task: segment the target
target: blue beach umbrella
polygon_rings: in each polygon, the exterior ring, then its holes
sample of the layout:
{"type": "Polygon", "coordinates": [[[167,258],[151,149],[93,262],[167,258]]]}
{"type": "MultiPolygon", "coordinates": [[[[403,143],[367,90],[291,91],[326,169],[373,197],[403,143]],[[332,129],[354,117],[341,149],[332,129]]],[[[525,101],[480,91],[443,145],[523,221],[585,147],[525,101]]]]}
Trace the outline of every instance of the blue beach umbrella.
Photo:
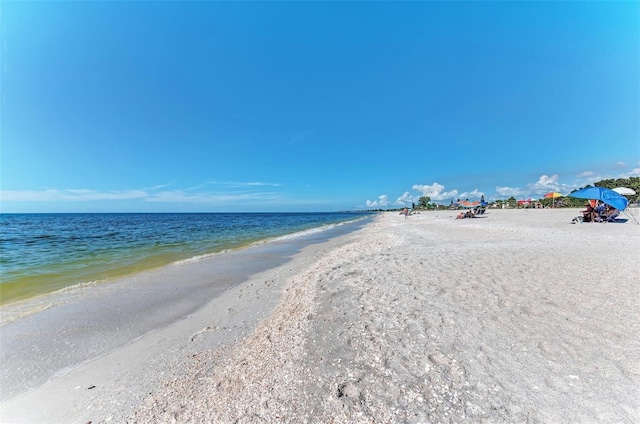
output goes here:
{"type": "Polygon", "coordinates": [[[628,201],[624,196],[612,190],[601,187],[587,187],[570,194],[568,196],[584,199],[594,199],[599,200],[621,211],[626,209],[628,201]]]}

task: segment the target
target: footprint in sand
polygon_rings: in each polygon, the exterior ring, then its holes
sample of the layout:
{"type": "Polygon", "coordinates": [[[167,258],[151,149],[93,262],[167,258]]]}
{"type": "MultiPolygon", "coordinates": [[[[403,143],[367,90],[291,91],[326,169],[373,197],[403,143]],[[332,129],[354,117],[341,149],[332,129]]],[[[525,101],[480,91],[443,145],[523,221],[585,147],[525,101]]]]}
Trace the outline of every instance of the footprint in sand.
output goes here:
{"type": "Polygon", "coordinates": [[[195,338],[204,333],[210,331],[214,330],[214,328],[208,326],[204,328],[195,333],[191,336],[191,341],[194,341],[195,338]]]}

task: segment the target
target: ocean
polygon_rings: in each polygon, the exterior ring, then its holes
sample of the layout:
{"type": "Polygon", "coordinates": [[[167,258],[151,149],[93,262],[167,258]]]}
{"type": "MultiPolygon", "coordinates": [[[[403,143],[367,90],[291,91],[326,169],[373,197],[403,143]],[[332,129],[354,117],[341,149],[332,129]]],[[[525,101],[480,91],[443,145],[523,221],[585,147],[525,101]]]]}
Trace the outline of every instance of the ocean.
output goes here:
{"type": "Polygon", "coordinates": [[[193,261],[221,252],[275,239],[302,237],[310,232],[316,232],[365,217],[365,213],[128,213],[80,214],[0,214],[0,304],[5,304],[81,284],[97,283],[185,260],[193,261]]]}

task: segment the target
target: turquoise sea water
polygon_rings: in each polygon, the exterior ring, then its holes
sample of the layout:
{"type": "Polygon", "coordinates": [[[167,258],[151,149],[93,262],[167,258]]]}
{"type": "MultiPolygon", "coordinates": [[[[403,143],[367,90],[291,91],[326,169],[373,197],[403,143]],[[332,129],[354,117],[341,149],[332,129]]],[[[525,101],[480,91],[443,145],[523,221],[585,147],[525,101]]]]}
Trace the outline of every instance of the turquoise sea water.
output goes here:
{"type": "Polygon", "coordinates": [[[206,213],[199,214],[179,213],[152,214],[0,214],[0,305],[78,284],[98,281],[121,276],[183,260],[245,246],[257,242],[320,228],[356,219],[365,215],[354,213],[256,213],[250,214],[206,213]]]}

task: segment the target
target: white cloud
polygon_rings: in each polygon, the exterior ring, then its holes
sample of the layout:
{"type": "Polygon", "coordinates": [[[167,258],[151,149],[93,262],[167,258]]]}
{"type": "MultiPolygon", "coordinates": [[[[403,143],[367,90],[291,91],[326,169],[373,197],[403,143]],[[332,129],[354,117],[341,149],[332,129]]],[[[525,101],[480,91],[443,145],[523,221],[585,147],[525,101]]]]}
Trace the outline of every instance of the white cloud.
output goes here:
{"type": "Polygon", "coordinates": [[[249,202],[257,201],[264,202],[271,202],[282,198],[279,193],[271,192],[263,192],[257,193],[253,192],[219,193],[203,192],[193,193],[189,193],[182,190],[175,190],[171,191],[165,191],[153,194],[144,200],[154,202],[177,203],[188,203],[211,204],[249,202]]]}
{"type": "Polygon", "coordinates": [[[369,200],[366,201],[366,206],[370,208],[375,207],[384,207],[389,206],[390,202],[387,195],[380,195],[379,197],[378,195],[378,200],[371,201],[369,200]]]}
{"type": "Polygon", "coordinates": [[[442,185],[436,182],[431,185],[423,185],[417,184],[413,185],[412,189],[422,192],[422,196],[428,196],[434,198],[441,194],[444,190],[445,186],[442,185]]]}
{"type": "Polygon", "coordinates": [[[418,200],[417,196],[411,196],[409,192],[406,192],[396,200],[395,204],[400,205],[404,205],[417,202],[418,200]]]}
{"type": "Polygon", "coordinates": [[[280,193],[272,191],[258,191],[260,187],[269,186],[278,186],[279,184],[256,182],[237,183],[233,182],[234,186],[226,185],[225,190],[213,191],[204,190],[203,186],[172,190],[160,190],[168,185],[159,185],[145,189],[101,191],[89,189],[55,189],[33,190],[10,190],[0,191],[0,199],[4,202],[75,202],[109,200],[115,201],[122,200],[137,200],[149,202],[182,203],[221,204],[240,202],[259,202],[263,204],[273,202],[284,199],[280,193]]]}
{"type": "Polygon", "coordinates": [[[446,187],[436,182],[432,183],[434,184],[428,185],[423,185],[417,184],[413,185],[412,189],[422,192],[422,196],[428,196],[432,201],[436,201],[449,200],[460,197],[456,189],[446,192],[444,190],[446,187]]]}
{"type": "Polygon", "coordinates": [[[510,196],[516,197],[520,196],[524,194],[523,190],[516,188],[508,187],[504,186],[504,187],[497,186],[496,188],[496,192],[497,192],[499,196],[504,197],[512,197],[510,196]]]}
{"type": "MultiPolygon", "coordinates": [[[[534,183],[527,184],[525,188],[502,186],[497,186],[496,189],[497,196],[504,198],[512,196],[516,198],[542,197],[545,194],[551,192],[559,192],[563,194],[567,194],[578,186],[560,183],[558,174],[554,174],[552,175],[541,175],[538,180],[534,183]]],[[[591,170],[583,173],[585,175],[592,174],[591,170]]]]}
{"type": "Polygon", "coordinates": [[[469,200],[479,199],[485,194],[477,189],[472,190],[474,191],[460,193],[460,198],[463,199],[471,199],[469,200]]]}
{"type": "Polygon", "coordinates": [[[625,162],[621,161],[616,164],[617,169],[618,168],[623,168],[627,166],[625,162]]]}
{"type": "Polygon", "coordinates": [[[277,183],[261,182],[247,182],[243,183],[240,183],[241,186],[246,186],[250,187],[255,186],[267,186],[278,187],[282,185],[282,184],[277,183]]]}
{"type": "Polygon", "coordinates": [[[564,184],[558,182],[559,178],[557,174],[551,176],[543,175],[539,178],[537,182],[527,185],[527,191],[528,195],[537,195],[539,196],[551,192],[558,192],[564,194],[568,193],[578,187],[574,185],[564,184]]]}
{"type": "Polygon", "coordinates": [[[258,181],[250,182],[228,181],[210,181],[209,184],[214,185],[218,185],[232,187],[236,188],[243,187],[251,187],[264,186],[279,187],[283,185],[279,183],[262,182],[258,181]]]}
{"type": "MultiPolygon", "coordinates": [[[[536,182],[528,184],[523,188],[519,187],[500,186],[496,186],[495,190],[495,194],[489,195],[477,188],[471,191],[465,191],[461,192],[457,189],[445,191],[445,186],[436,182],[430,185],[415,184],[411,187],[415,190],[420,191],[422,195],[430,197],[432,201],[440,202],[459,199],[479,200],[483,195],[487,201],[496,198],[507,198],[512,196],[517,198],[540,197],[549,192],[555,191],[563,194],[567,194],[573,190],[593,182],[589,181],[581,185],[560,183],[558,174],[548,175],[545,174],[540,176],[536,182]]],[[[404,193],[396,202],[417,202],[420,196],[412,196],[408,193],[404,193]]],[[[584,178],[592,178],[595,174],[591,171],[585,171],[580,175],[584,178]]],[[[640,173],[640,168],[633,171],[640,173]]]]}
{"type": "Polygon", "coordinates": [[[537,182],[531,186],[537,187],[541,187],[543,188],[550,187],[555,187],[557,184],[558,176],[559,175],[555,174],[551,176],[543,175],[542,175],[537,182]]]}
{"type": "Polygon", "coordinates": [[[153,191],[161,189],[165,187],[167,187],[171,184],[160,184],[162,185],[157,185],[141,189],[144,190],[149,190],[153,191]]]}
{"type": "Polygon", "coordinates": [[[626,173],[620,175],[618,178],[624,178],[635,177],[640,176],[640,168],[635,168],[630,171],[626,173]]]}
{"type": "MultiPolygon", "coordinates": [[[[566,195],[574,190],[604,179],[615,178],[610,175],[597,174],[591,170],[586,170],[578,175],[574,180],[567,183],[561,182],[558,174],[546,175],[541,175],[536,182],[530,183],[522,187],[496,186],[494,194],[488,195],[476,188],[472,191],[461,192],[457,189],[445,191],[445,186],[436,182],[430,185],[420,184],[413,184],[412,189],[418,191],[421,195],[413,196],[407,191],[395,200],[397,204],[417,203],[420,196],[428,196],[433,201],[447,204],[449,200],[463,199],[478,200],[484,195],[487,200],[498,198],[507,198],[512,196],[518,198],[541,198],[545,194],[551,192],[558,192],[566,195]]],[[[636,167],[630,171],[620,175],[616,178],[628,178],[634,176],[640,176],[640,168],[636,167]]],[[[623,162],[619,162],[618,166],[626,166],[623,162]]]]}
{"type": "Polygon", "coordinates": [[[112,191],[103,192],[94,190],[84,189],[66,189],[62,190],[56,189],[48,189],[44,190],[6,190],[0,192],[0,200],[5,201],[39,202],[60,201],[81,201],[114,200],[144,199],[149,196],[148,192],[142,190],[112,191]]]}
{"type": "Polygon", "coordinates": [[[417,195],[413,195],[407,191],[397,198],[394,203],[398,205],[406,205],[412,203],[418,203],[420,197],[425,196],[429,197],[432,202],[446,202],[454,200],[467,198],[472,199],[479,199],[485,194],[477,189],[474,189],[473,191],[461,193],[456,189],[445,191],[445,186],[436,182],[435,182],[430,185],[422,184],[413,184],[412,189],[421,193],[417,195]]]}
{"type": "MultiPolygon", "coordinates": [[[[569,183],[560,182],[557,173],[550,177],[544,175],[535,183],[527,185],[526,194],[527,192],[529,196],[534,195],[541,196],[549,192],[558,192],[566,195],[577,189],[604,179],[613,178],[608,175],[599,175],[591,171],[586,171],[581,173],[577,179],[569,183]]],[[[640,168],[637,170],[640,175],[640,168]]]]}

